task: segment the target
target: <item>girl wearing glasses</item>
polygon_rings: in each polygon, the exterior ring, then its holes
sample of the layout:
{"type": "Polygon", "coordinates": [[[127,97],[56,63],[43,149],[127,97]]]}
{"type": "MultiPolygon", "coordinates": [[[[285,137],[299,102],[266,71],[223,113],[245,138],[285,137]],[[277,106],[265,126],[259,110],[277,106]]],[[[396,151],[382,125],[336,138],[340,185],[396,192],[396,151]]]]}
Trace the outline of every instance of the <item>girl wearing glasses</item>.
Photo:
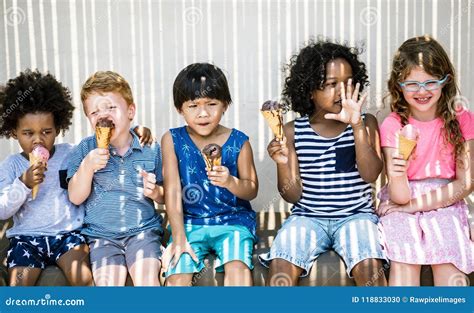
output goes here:
{"type": "Polygon", "coordinates": [[[437,41],[430,37],[416,37],[408,40],[403,43],[394,57],[393,66],[388,84],[390,105],[392,113],[386,118],[380,128],[381,144],[386,162],[386,170],[388,177],[388,183],[379,194],[381,203],[377,211],[381,217],[380,225],[385,238],[385,248],[391,263],[389,285],[420,285],[420,275],[421,265],[431,265],[435,285],[467,285],[468,281],[465,275],[474,271],[474,255],[473,230],[469,229],[468,208],[464,200],[472,191],[473,174],[474,126],[474,114],[462,106],[462,99],[459,95],[454,68],[445,51],[437,41]],[[418,134],[415,151],[405,160],[400,153],[399,144],[401,128],[408,124],[412,125],[418,134]]]}

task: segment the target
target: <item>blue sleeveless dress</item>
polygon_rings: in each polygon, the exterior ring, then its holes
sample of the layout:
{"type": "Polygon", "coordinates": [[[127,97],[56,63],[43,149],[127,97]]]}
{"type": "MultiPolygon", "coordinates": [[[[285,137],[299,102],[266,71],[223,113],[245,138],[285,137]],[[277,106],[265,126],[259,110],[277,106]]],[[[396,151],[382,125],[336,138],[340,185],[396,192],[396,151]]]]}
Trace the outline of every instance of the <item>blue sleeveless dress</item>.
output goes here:
{"type": "MultiPolygon", "coordinates": [[[[194,143],[190,137],[185,126],[177,128],[170,129],[174,145],[175,152],[177,157],[182,190],[182,199],[184,219],[184,224],[203,225],[239,225],[247,227],[251,233],[255,236],[256,230],[256,214],[252,209],[249,201],[238,198],[225,188],[212,185],[207,176],[205,163],[201,152],[194,143]]],[[[228,168],[231,175],[238,177],[238,173],[237,162],[240,151],[244,143],[249,140],[247,135],[233,128],[228,139],[222,147],[222,165],[228,168]]]]}

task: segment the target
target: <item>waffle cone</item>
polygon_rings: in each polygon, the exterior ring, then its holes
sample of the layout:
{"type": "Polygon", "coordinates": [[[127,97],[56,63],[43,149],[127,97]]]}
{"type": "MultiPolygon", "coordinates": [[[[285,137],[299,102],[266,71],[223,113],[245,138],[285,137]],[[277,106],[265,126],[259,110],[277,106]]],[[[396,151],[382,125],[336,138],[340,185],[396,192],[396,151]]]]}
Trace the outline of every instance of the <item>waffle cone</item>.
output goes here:
{"type": "Polygon", "coordinates": [[[276,110],[262,110],[261,112],[264,117],[269,125],[276,138],[281,139],[283,138],[283,118],[282,111],[283,110],[280,109],[276,110]]]}
{"type": "Polygon", "coordinates": [[[203,156],[206,166],[207,170],[211,171],[214,165],[215,166],[220,166],[221,164],[221,156],[220,156],[216,158],[212,158],[207,156],[203,154],[203,156]]]}
{"type": "Polygon", "coordinates": [[[399,152],[403,157],[407,161],[409,157],[415,147],[418,141],[409,139],[401,135],[399,137],[399,152]]]}
{"type": "Polygon", "coordinates": [[[112,134],[112,128],[110,127],[96,127],[96,139],[98,148],[101,148],[108,149],[110,143],[110,139],[112,134]]]}
{"type": "MultiPolygon", "coordinates": [[[[36,163],[42,161],[42,160],[40,157],[36,156],[32,153],[29,153],[29,158],[30,166],[31,166],[36,163]]],[[[39,190],[39,184],[34,186],[33,185],[32,192],[32,199],[34,200],[36,197],[39,190]]]]}

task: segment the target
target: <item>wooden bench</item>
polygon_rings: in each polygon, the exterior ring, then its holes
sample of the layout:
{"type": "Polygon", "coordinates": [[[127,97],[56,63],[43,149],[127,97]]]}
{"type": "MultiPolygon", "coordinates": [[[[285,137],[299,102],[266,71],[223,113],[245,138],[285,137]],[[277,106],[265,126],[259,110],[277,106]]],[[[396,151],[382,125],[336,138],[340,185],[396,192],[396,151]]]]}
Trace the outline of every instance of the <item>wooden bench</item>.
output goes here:
{"type": "MultiPolygon", "coordinates": [[[[300,286],[353,286],[355,282],[346,275],[344,263],[335,252],[331,251],[320,256],[313,266],[309,275],[305,278],[300,280],[300,286]]],[[[260,241],[255,247],[253,260],[255,267],[253,271],[254,284],[258,286],[263,286],[267,282],[268,270],[259,263],[256,256],[261,253],[267,252],[271,244],[283,222],[289,215],[289,213],[269,212],[258,212],[257,215],[258,234],[260,241]]],[[[205,260],[206,267],[201,273],[194,275],[193,284],[200,286],[223,286],[223,274],[214,272],[213,266],[214,258],[210,257],[205,260]]],[[[61,270],[56,266],[48,266],[42,273],[36,285],[45,286],[59,286],[68,284],[61,270]]],[[[0,267],[0,285],[6,285],[7,280],[6,259],[6,255],[8,248],[8,239],[4,237],[6,229],[11,226],[11,220],[0,222],[0,260],[2,260],[0,267]]],[[[422,269],[422,285],[432,285],[433,281],[430,267],[427,266],[422,269]]],[[[469,277],[472,285],[474,285],[474,272],[469,277]]],[[[129,278],[127,285],[132,285],[129,278]]],[[[473,205],[472,198],[468,202],[473,205]]]]}

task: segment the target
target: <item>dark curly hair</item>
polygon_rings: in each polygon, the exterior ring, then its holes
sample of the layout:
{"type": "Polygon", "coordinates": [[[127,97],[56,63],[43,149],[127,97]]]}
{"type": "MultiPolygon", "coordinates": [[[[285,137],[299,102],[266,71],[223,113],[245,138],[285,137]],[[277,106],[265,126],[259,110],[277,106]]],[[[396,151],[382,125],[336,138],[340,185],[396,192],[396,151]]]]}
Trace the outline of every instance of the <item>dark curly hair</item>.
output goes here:
{"type": "Polygon", "coordinates": [[[326,78],[326,64],[332,60],[339,58],[345,59],[351,66],[353,75],[352,78],[354,84],[360,83],[361,92],[368,83],[368,78],[365,64],[358,59],[358,55],[362,54],[362,48],[353,47],[349,47],[347,43],[330,42],[332,41],[319,37],[315,40],[310,40],[307,45],[291,58],[289,64],[285,65],[285,70],[289,72],[289,76],[285,80],[282,99],[287,108],[289,108],[303,116],[310,116],[314,113],[315,109],[314,105],[311,99],[311,93],[317,89],[322,89],[326,78]]]}
{"type": "Polygon", "coordinates": [[[55,126],[58,132],[65,132],[71,124],[74,108],[70,91],[65,87],[51,74],[43,74],[38,71],[32,71],[28,69],[15,78],[9,80],[6,85],[0,89],[0,136],[10,138],[18,124],[18,120],[29,113],[44,112],[53,114],[55,126]]]}

